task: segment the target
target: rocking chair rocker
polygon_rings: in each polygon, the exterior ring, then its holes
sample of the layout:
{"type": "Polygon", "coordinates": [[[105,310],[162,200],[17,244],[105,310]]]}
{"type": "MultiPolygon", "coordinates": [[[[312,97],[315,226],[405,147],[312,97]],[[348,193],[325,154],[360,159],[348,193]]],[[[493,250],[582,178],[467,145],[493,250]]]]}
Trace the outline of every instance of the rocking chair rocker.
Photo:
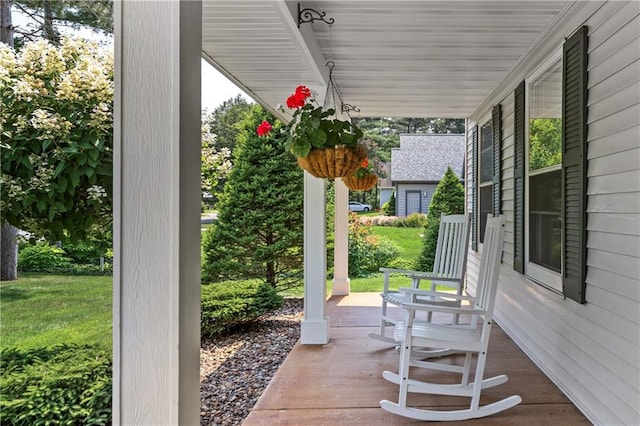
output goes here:
{"type": "Polygon", "coordinates": [[[500,216],[492,218],[488,218],[487,222],[476,291],[476,297],[472,297],[408,288],[401,289],[407,296],[402,305],[405,313],[404,322],[396,325],[394,329],[394,336],[401,346],[401,353],[398,374],[387,371],[383,372],[383,378],[399,385],[399,399],[397,403],[386,400],[380,402],[381,407],[386,411],[413,419],[435,421],[449,421],[464,420],[488,416],[512,407],[522,402],[520,396],[514,395],[493,403],[479,406],[481,390],[505,383],[508,379],[505,374],[483,380],[499,272],[504,236],[504,218],[500,216]],[[407,396],[408,392],[471,397],[469,408],[449,411],[427,410],[407,406],[407,396]],[[464,365],[460,366],[428,361],[417,360],[411,356],[414,347],[428,347],[451,348],[465,353],[464,365]],[[446,384],[428,383],[411,378],[410,366],[463,374],[459,384],[446,384]],[[453,324],[439,324],[415,320],[416,311],[444,312],[452,314],[471,315],[471,325],[453,324]],[[417,297],[445,297],[457,300],[467,300],[473,303],[471,307],[452,307],[424,304],[417,297]],[[478,354],[473,382],[469,383],[473,354],[478,354]],[[478,325],[480,318],[482,323],[478,325]]]}

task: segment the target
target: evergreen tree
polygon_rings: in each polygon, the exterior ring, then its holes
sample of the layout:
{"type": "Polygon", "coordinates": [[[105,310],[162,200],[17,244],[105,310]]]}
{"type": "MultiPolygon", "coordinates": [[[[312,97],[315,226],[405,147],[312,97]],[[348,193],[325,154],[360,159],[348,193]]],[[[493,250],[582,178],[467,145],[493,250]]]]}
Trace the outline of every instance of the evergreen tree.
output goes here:
{"type": "Polygon", "coordinates": [[[450,167],[449,167],[437,187],[430,204],[424,234],[422,251],[415,268],[422,271],[432,271],[435,255],[441,215],[464,214],[464,189],[462,184],[450,167]]]}
{"type": "Polygon", "coordinates": [[[274,122],[274,118],[259,105],[253,105],[242,123],[234,158],[234,164],[218,204],[219,210],[217,223],[205,235],[203,243],[203,282],[208,282],[252,278],[261,278],[271,285],[285,288],[301,280],[303,263],[303,173],[292,156],[284,148],[284,136],[278,131],[282,124],[276,121],[270,136],[260,137],[256,134],[256,129],[263,120],[274,122]]]}
{"type": "Polygon", "coordinates": [[[396,204],[395,191],[394,191],[388,201],[384,204],[383,209],[384,214],[387,216],[395,216],[396,214],[396,204]]]}
{"type": "Polygon", "coordinates": [[[13,6],[30,19],[29,24],[15,28],[16,38],[16,43],[20,46],[26,42],[44,38],[57,45],[61,40],[60,27],[70,27],[74,29],[89,28],[96,32],[102,32],[102,34],[113,34],[113,0],[13,0],[13,6]]]}

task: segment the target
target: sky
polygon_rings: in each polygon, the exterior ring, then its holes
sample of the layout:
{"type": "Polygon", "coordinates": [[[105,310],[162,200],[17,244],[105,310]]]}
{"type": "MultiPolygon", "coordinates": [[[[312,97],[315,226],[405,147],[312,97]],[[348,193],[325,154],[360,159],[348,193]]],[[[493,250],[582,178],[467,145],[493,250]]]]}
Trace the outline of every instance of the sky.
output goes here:
{"type": "Polygon", "coordinates": [[[203,59],[201,61],[201,72],[202,70],[201,85],[202,111],[206,109],[211,112],[225,101],[235,97],[239,94],[243,96],[247,101],[254,102],[250,97],[203,59]]]}

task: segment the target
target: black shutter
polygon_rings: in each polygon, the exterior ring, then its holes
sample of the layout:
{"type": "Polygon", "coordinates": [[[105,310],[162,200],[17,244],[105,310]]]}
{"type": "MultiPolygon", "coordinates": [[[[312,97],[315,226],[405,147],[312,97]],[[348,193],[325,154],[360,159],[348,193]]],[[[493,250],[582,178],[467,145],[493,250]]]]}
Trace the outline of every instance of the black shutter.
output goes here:
{"type": "Polygon", "coordinates": [[[473,128],[472,135],[472,166],[471,187],[472,217],[471,223],[472,227],[471,231],[472,237],[472,250],[477,251],[478,249],[477,222],[477,211],[478,199],[477,201],[478,193],[478,141],[478,127],[477,125],[473,128]]]}
{"type": "Polygon", "coordinates": [[[493,170],[492,193],[492,214],[495,216],[501,214],[501,143],[502,138],[501,113],[501,105],[499,104],[492,109],[492,154],[493,158],[492,163],[493,170]]]}
{"type": "Polygon", "coordinates": [[[525,213],[524,179],[525,163],[525,83],[523,80],[514,93],[514,169],[514,250],[513,269],[518,272],[524,275],[525,237],[524,225],[525,213]]]}
{"type": "Polygon", "coordinates": [[[563,291],[564,295],[580,303],[585,303],[586,251],[586,182],[587,160],[586,152],[587,118],[587,27],[585,26],[567,40],[563,48],[563,80],[562,97],[563,133],[562,156],[562,213],[563,235],[562,242],[563,264],[563,291]]]}

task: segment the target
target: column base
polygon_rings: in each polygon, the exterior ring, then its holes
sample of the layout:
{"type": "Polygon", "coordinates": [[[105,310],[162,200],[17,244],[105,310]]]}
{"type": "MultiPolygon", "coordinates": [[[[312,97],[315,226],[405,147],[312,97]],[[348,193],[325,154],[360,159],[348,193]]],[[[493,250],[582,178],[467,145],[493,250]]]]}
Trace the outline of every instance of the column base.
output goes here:
{"type": "Polygon", "coordinates": [[[328,329],[329,327],[327,319],[323,320],[303,320],[301,322],[301,344],[327,344],[329,340],[328,335],[328,329]]]}
{"type": "Polygon", "coordinates": [[[350,294],[350,278],[344,279],[338,279],[334,278],[332,282],[332,296],[345,296],[350,294]]]}

